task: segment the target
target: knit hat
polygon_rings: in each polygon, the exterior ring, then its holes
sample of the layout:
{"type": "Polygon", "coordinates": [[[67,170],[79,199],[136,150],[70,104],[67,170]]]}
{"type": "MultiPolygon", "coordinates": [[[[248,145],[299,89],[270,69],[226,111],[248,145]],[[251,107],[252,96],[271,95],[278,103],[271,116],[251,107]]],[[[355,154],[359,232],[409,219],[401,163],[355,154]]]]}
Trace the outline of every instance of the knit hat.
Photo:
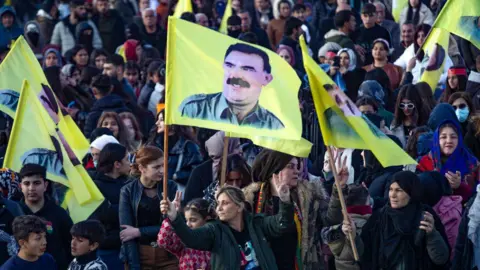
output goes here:
{"type": "Polygon", "coordinates": [[[90,146],[101,151],[105,146],[106,145],[110,143],[114,143],[119,144],[118,140],[114,137],[109,135],[102,135],[93,141],[90,146]]]}
{"type": "Polygon", "coordinates": [[[294,158],[291,155],[276,151],[268,149],[264,149],[257,155],[253,163],[252,168],[252,173],[253,181],[258,182],[267,182],[271,179],[272,175],[278,173],[287,166],[287,164],[294,158]]]}

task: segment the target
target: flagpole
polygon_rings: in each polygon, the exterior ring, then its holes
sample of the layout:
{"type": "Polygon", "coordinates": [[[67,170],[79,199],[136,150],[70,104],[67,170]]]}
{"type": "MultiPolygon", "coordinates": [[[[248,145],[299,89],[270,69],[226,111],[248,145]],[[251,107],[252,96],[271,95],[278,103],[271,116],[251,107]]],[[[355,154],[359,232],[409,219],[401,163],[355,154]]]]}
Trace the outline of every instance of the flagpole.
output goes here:
{"type": "MultiPolygon", "coordinates": [[[[335,182],[337,189],[339,198],[341,205],[344,220],[350,223],[349,220],[345,201],[343,196],[343,192],[339,182],[336,166],[331,148],[333,147],[331,146],[327,146],[327,148],[329,156],[329,160],[332,171],[334,176],[335,182]]],[[[354,256],[355,261],[359,262],[359,257],[357,249],[355,243],[355,235],[351,232],[350,231],[349,236],[350,242],[354,256]]],[[[350,226],[355,226],[355,224],[350,224],[350,226]]]]}
{"type": "Polygon", "coordinates": [[[168,137],[169,139],[168,132],[169,132],[168,129],[169,125],[165,124],[164,129],[164,168],[163,187],[163,200],[168,200],[168,137]]]}
{"type": "Polygon", "coordinates": [[[223,186],[225,183],[227,167],[228,148],[229,144],[229,138],[225,133],[224,141],[224,145],[222,157],[221,175],[220,182],[220,187],[224,187],[223,186]]]}

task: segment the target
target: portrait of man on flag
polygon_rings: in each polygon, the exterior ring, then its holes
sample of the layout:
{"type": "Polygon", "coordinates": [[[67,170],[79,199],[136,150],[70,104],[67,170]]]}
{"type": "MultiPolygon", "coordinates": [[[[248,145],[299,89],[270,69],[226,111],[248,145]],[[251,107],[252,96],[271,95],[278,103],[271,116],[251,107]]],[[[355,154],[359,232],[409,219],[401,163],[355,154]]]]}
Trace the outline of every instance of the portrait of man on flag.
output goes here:
{"type": "Polygon", "coordinates": [[[183,116],[231,123],[237,125],[247,125],[259,128],[274,129],[280,129],[284,128],[283,123],[271,112],[259,105],[259,98],[263,88],[269,84],[273,79],[269,57],[265,52],[248,44],[237,43],[232,45],[227,49],[223,66],[224,75],[223,80],[223,91],[218,93],[208,94],[195,94],[185,99],[182,103],[179,109],[183,116]]]}

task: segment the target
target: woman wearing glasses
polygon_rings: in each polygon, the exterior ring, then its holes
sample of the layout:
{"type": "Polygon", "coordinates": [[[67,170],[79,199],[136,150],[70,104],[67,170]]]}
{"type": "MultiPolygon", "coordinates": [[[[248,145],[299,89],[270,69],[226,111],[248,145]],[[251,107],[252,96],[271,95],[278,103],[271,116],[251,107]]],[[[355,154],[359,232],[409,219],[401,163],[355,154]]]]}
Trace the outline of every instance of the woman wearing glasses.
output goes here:
{"type": "Polygon", "coordinates": [[[401,88],[397,98],[395,110],[395,115],[391,127],[392,134],[398,137],[402,143],[403,149],[405,147],[411,132],[416,127],[424,125],[427,123],[430,111],[427,106],[423,106],[422,100],[417,88],[412,84],[406,85],[401,88]]]}

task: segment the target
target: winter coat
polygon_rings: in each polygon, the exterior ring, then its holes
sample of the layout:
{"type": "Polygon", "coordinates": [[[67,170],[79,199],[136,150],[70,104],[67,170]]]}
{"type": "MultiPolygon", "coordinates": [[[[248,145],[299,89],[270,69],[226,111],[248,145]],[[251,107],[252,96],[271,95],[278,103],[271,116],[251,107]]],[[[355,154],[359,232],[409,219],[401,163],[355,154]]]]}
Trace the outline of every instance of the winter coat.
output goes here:
{"type": "Polygon", "coordinates": [[[210,159],[202,163],[193,169],[191,173],[190,172],[190,177],[187,183],[184,194],[184,199],[181,203],[185,204],[191,200],[196,198],[200,198],[204,195],[203,191],[212,183],[213,179],[213,173],[212,166],[213,160],[210,159]]]}
{"type": "Polygon", "coordinates": [[[403,124],[395,127],[394,128],[393,123],[390,128],[392,135],[396,136],[400,141],[402,144],[402,148],[405,148],[407,143],[407,139],[405,135],[404,128],[403,124]]]}
{"type": "Polygon", "coordinates": [[[148,110],[152,112],[153,116],[157,114],[157,105],[165,96],[165,88],[164,86],[160,84],[156,84],[155,87],[154,91],[151,94],[148,103],[148,110]]]}
{"type": "Polygon", "coordinates": [[[458,234],[458,231],[462,216],[462,196],[443,196],[437,204],[433,208],[439,217],[443,224],[445,229],[445,232],[447,236],[449,245],[452,251],[450,256],[453,260],[453,249],[455,245],[458,234]]]}
{"type": "Polygon", "coordinates": [[[469,201],[466,205],[464,210],[458,230],[457,240],[456,241],[453,252],[454,256],[453,258],[451,270],[472,270],[474,266],[474,247],[472,241],[468,237],[468,224],[470,220],[468,216],[470,209],[474,202],[476,197],[474,195],[469,201]]]}
{"type": "MultiPolygon", "coordinates": [[[[342,224],[338,224],[330,227],[323,230],[322,236],[325,242],[327,243],[335,258],[335,265],[336,269],[341,270],[361,270],[360,266],[355,262],[354,256],[350,241],[342,232],[342,224]]],[[[366,223],[371,215],[371,214],[362,215],[356,214],[350,214],[355,224],[356,228],[357,236],[355,239],[357,249],[362,250],[363,248],[363,242],[359,241],[361,232],[363,227],[366,223]]]]}
{"type": "Polygon", "coordinates": [[[115,10],[117,10],[124,21],[126,25],[127,25],[133,22],[133,18],[139,13],[138,2],[139,1],[133,0],[117,0],[115,4],[115,10]]]}
{"type": "Polygon", "coordinates": [[[42,36],[40,26],[36,21],[28,21],[24,26],[24,35],[25,39],[34,53],[37,59],[39,59],[39,60],[43,58],[43,50],[46,43],[45,44],[44,36],[42,36]],[[39,34],[36,46],[33,43],[33,42],[29,36],[29,33],[32,33],[36,31],[38,31],[38,35],[39,34]],[[32,29],[28,30],[30,29],[28,28],[34,28],[32,29]]]}
{"type": "Polygon", "coordinates": [[[203,161],[203,157],[200,151],[199,146],[195,143],[182,137],[181,137],[169,151],[168,165],[169,167],[169,179],[174,180],[178,183],[185,186],[187,183],[191,174],[192,170],[203,161]]]}
{"type": "Polygon", "coordinates": [[[381,24],[378,24],[383,27],[389,32],[391,36],[391,41],[393,43],[389,46],[394,48],[400,45],[400,36],[401,38],[400,30],[400,26],[396,22],[389,20],[385,19],[381,24]]]}
{"type": "MultiPolygon", "coordinates": [[[[433,14],[427,6],[421,2],[420,3],[419,20],[417,24],[417,26],[423,24],[427,24],[431,26],[433,25],[435,18],[433,14]]],[[[408,8],[409,10],[408,4],[402,11],[400,15],[399,24],[399,25],[403,25],[407,20],[408,8]]]]}
{"type": "MultiPolygon", "coordinates": [[[[331,30],[325,34],[325,42],[332,42],[336,43],[343,48],[347,48],[352,50],[355,51],[355,45],[351,39],[344,33],[338,30],[334,29],[331,30]]],[[[357,57],[357,59],[361,59],[359,58],[357,57]]]]}
{"type": "MultiPolygon", "coordinates": [[[[70,24],[69,17],[67,17],[57,23],[54,28],[51,40],[51,44],[61,46],[62,51],[62,55],[65,56],[65,53],[74,47],[76,43],[76,33],[72,33],[72,32],[67,25],[70,24]]],[[[88,24],[92,27],[93,31],[93,39],[92,44],[94,49],[101,49],[103,45],[102,41],[97,28],[92,21],[88,20],[88,24]]]]}
{"type": "Polygon", "coordinates": [[[84,133],[86,137],[89,137],[92,131],[97,127],[97,123],[101,115],[105,111],[113,111],[117,113],[127,112],[131,111],[126,107],[124,99],[116,94],[110,94],[96,101],[87,117],[84,129],[84,133]]]}
{"type": "MultiPolygon", "coordinates": [[[[144,189],[144,188],[139,179],[136,179],[123,186],[120,192],[119,209],[119,215],[120,225],[129,225],[134,227],[138,227],[138,205],[140,202],[144,189]]],[[[139,249],[137,239],[133,239],[122,244],[120,255],[121,259],[128,264],[130,270],[140,270],[140,260],[139,249]]],[[[142,236],[157,236],[160,229],[160,225],[156,226],[151,226],[138,228],[142,236]]],[[[168,199],[172,201],[174,199],[176,192],[176,185],[172,182],[169,181],[167,185],[168,187],[168,199]]],[[[157,196],[162,199],[163,196],[163,183],[162,181],[157,184],[157,196]]]]}
{"type": "Polygon", "coordinates": [[[23,34],[23,30],[22,29],[18,24],[17,16],[15,11],[12,7],[8,6],[4,6],[0,8],[0,18],[7,12],[12,13],[14,17],[13,25],[9,28],[5,28],[1,22],[0,25],[0,47],[6,46],[10,45],[11,41],[16,40],[19,36],[23,34]]]}
{"type": "Polygon", "coordinates": [[[158,234],[157,242],[160,248],[163,248],[174,255],[179,259],[179,270],[187,270],[210,269],[210,261],[211,255],[209,251],[197,250],[186,247],[181,240],[176,234],[172,227],[169,219],[163,220],[161,228],[158,234]]]}
{"type": "MultiPolygon", "coordinates": [[[[137,102],[140,107],[144,109],[148,109],[150,98],[152,94],[155,89],[155,85],[156,85],[153,81],[149,80],[142,88],[140,92],[139,98],[138,98],[137,102]]],[[[158,113],[156,112],[153,114],[155,115],[158,113]]]]}
{"type": "MultiPolygon", "coordinates": [[[[236,241],[229,225],[217,220],[212,221],[201,227],[193,230],[188,227],[184,218],[180,214],[175,220],[171,222],[175,232],[186,246],[193,249],[211,251],[211,270],[240,270],[241,259],[237,241],[236,241]]],[[[274,216],[254,215],[250,214],[246,211],[243,212],[243,217],[244,227],[248,228],[251,242],[261,269],[266,270],[278,270],[274,255],[266,238],[279,237],[286,232],[294,225],[294,209],[293,204],[280,202],[280,206],[279,213],[274,216]]]]}
{"type": "MultiPolygon", "coordinates": [[[[319,232],[321,228],[330,224],[337,224],[341,222],[343,218],[341,212],[341,208],[336,188],[328,204],[328,195],[320,182],[299,181],[296,189],[291,190],[298,196],[298,206],[304,219],[300,226],[302,226],[300,243],[302,252],[301,256],[304,270],[315,269],[323,269],[323,260],[320,245],[321,241],[319,232]]],[[[258,199],[261,183],[253,183],[244,188],[244,192],[246,200],[254,210],[258,199]]]]}
{"type": "Polygon", "coordinates": [[[91,18],[92,22],[96,25],[99,34],[102,40],[103,48],[108,52],[112,54],[115,53],[116,48],[125,42],[126,39],[125,34],[125,25],[123,20],[119,13],[115,10],[112,9],[107,11],[106,15],[100,14],[96,14],[91,18]]]}
{"type": "Polygon", "coordinates": [[[40,29],[41,36],[43,36],[45,43],[46,44],[50,44],[53,31],[55,26],[58,21],[50,16],[50,14],[49,14],[42,9],[40,9],[37,14],[36,20],[39,25],[40,29]]]}

